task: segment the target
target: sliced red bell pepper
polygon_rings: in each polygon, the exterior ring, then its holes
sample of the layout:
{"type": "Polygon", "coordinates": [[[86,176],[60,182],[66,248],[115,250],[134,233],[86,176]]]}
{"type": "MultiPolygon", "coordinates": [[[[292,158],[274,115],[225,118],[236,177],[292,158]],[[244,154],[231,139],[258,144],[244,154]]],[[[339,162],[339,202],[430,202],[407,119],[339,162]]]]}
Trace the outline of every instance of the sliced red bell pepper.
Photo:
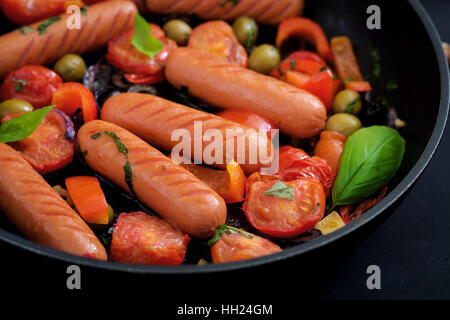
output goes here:
{"type": "Polygon", "coordinates": [[[345,84],[346,89],[353,90],[359,92],[367,92],[372,90],[371,84],[367,81],[347,81],[345,84]]]}
{"type": "Polygon", "coordinates": [[[332,61],[332,56],[331,51],[328,40],[325,34],[320,25],[313,21],[309,19],[300,17],[295,17],[284,20],[279,26],[279,27],[276,39],[276,44],[278,48],[281,47],[282,43],[290,37],[294,36],[301,37],[314,44],[318,52],[321,57],[328,61],[332,61]]]}
{"type": "Polygon", "coordinates": [[[109,220],[108,211],[108,206],[104,194],[96,177],[82,176],[77,176],[75,177],[67,178],[65,182],[68,191],[80,215],[87,223],[103,225],[108,224],[109,220]]]}
{"type": "Polygon", "coordinates": [[[81,109],[85,123],[94,120],[98,118],[98,113],[97,108],[96,101],[93,95],[90,90],[81,84],[76,82],[67,82],[62,84],[58,90],[53,94],[52,104],[56,106],[56,108],[61,110],[70,116],[74,115],[77,110],[81,109]]]}
{"type": "Polygon", "coordinates": [[[340,215],[344,222],[347,224],[354,220],[358,218],[365,212],[375,205],[383,199],[387,191],[387,186],[384,186],[381,191],[379,196],[375,199],[369,199],[365,200],[356,208],[354,212],[351,213],[352,207],[354,206],[350,205],[341,206],[340,211],[340,215]]]}
{"type": "Polygon", "coordinates": [[[355,55],[351,41],[348,37],[340,36],[342,37],[338,37],[332,38],[331,43],[331,49],[334,61],[334,65],[337,73],[340,79],[345,82],[350,81],[362,81],[364,80],[360,70],[360,68],[355,55]]]}

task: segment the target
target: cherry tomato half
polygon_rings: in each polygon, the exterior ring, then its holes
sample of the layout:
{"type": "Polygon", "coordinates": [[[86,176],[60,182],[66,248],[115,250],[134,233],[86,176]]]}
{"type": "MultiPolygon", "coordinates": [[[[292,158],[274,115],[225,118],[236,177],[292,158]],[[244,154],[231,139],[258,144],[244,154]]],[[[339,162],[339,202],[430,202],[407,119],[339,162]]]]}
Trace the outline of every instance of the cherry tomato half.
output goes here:
{"type": "Polygon", "coordinates": [[[322,185],[327,197],[330,195],[335,177],[335,173],[325,160],[318,157],[311,157],[302,150],[288,146],[284,146],[279,149],[279,175],[283,181],[289,180],[287,181],[295,180],[301,177],[308,178],[313,178],[319,181],[322,185]]]}
{"type": "Polygon", "coordinates": [[[96,101],[91,91],[87,88],[81,84],[76,82],[66,82],[53,94],[52,105],[55,105],[57,109],[59,109],[63,111],[67,114],[71,116],[75,114],[78,109],[81,109],[84,118],[84,122],[88,122],[97,119],[98,115],[96,101]]]}
{"type": "Polygon", "coordinates": [[[244,235],[240,233],[230,233],[226,232],[221,237],[219,241],[213,245],[210,249],[212,260],[215,263],[224,263],[260,257],[282,251],[282,250],[278,245],[267,239],[255,235],[251,238],[248,238],[244,235]]]}
{"type": "Polygon", "coordinates": [[[163,73],[165,63],[171,51],[173,51],[177,46],[176,42],[166,38],[163,30],[157,24],[150,24],[151,31],[152,35],[156,38],[163,44],[163,48],[153,59],[149,56],[140,52],[132,45],[132,41],[134,33],[134,28],[115,38],[108,43],[108,52],[106,56],[109,61],[117,68],[133,75],[127,78],[127,80],[132,81],[136,78],[139,84],[154,84],[155,79],[164,80],[163,73]],[[160,76],[160,78],[151,77],[149,83],[143,81],[141,80],[147,76],[156,76],[160,76]]]}
{"type": "Polygon", "coordinates": [[[223,21],[210,21],[197,26],[192,32],[190,36],[188,46],[192,48],[202,50],[211,53],[215,53],[224,57],[229,61],[243,67],[247,67],[248,57],[247,53],[243,46],[239,42],[230,25],[223,21]]]}
{"type": "Polygon", "coordinates": [[[0,90],[0,96],[2,100],[13,99],[24,100],[30,103],[36,108],[41,108],[50,105],[54,92],[61,86],[62,82],[61,77],[51,70],[42,66],[24,66],[9,73],[2,84],[0,90]]]}
{"type": "Polygon", "coordinates": [[[178,265],[183,262],[186,252],[190,237],[163,220],[154,216],[150,216],[143,212],[132,212],[130,213],[123,213],[119,215],[113,234],[111,245],[111,260],[118,262],[138,264],[161,265],[178,265]]]}
{"type": "Polygon", "coordinates": [[[267,235],[278,238],[289,238],[297,236],[311,229],[323,216],[325,210],[326,200],[322,185],[316,179],[306,178],[300,178],[294,181],[284,182],[285,185],[293,188],[293,200],[285,199],[275,196],[263,194],[267,191],[271,189],[278,180],[276,176],[263,176],[259,173],[255,173],[247,179],[247,193],[243,208],[245,215],[253,227],[259,231],[267,235]]]}
{"type": "MultiPolygon", "coordinates": [[[[9,144],[15,149],[32,165],[35,170],[41,174],[49,173],[61,169],[67,165],[72,161],[75,151],[75,146],[74,127],[72,122],[69,117],[59,110],[53,109],[47,115],[35,131],[28,137],[22,140],[9,144]],[[66,138],[67,134],[71,135],[71,139],[66,138]]],[[[13,114],[7,115],[1,120],[4,122],[20,115],[20,114],[13,114]]]]}

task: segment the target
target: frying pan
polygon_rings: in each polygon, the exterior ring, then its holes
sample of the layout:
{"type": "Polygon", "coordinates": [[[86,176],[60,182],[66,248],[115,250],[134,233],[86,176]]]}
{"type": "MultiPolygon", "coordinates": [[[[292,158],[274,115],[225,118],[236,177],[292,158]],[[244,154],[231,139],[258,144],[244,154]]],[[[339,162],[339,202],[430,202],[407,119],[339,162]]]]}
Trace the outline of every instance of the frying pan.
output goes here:
{"type": "MultiPolygon", "coordinates": [[[[390,191],[384,199],[356,220],[333,233],[286,249],[280,253],[255,259],[225,264],[200,266],[186,265],[173,267],[132,265],[98,261],[75,256],[41,246],[25,239],[15,232],[4,218],[0,220],[0,240],[34,253],[69,263],[101,269],[146,274],[186,274],[220,272],[253,267],[288,259],[318,249],[349,235],[376,218],[402,196],[420,176],[432,157],[439,143],[445,127],[449,108],[449,72],[439,36],[429,17],[418,0],[391,1],[357,0],[306,0],[305,16],[317,21],[323,28],[329,38],[340,35],[348,35],[352,40],[364,75],[370,75],[373,68],[371,50],[377,47],[381,60],[381,77],[373,82],[374,91],[383,94],[396,108],[400,117],[408,123],[401,133],[406,141],[406,151],[402,165],[389,187],[390,191]],[[382,28],[378,30],[369,30],[366,26],[366,21],[369,16],[366,12],[367,7],[374,4],[378,5],[381,9],[382,28]],[[399,82],[399,89],[394,92],[386,92],[386,83],[393,79],[399,82]]],[[[2,33],[9,31],[11,26],[2,28],[2,33]]]]}

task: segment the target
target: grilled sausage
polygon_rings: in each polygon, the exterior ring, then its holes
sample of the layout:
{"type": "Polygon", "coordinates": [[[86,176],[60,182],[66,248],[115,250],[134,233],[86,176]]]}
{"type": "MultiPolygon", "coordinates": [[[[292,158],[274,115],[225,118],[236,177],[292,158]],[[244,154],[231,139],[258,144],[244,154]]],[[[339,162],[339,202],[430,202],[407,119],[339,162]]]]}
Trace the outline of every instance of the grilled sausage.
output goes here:
{"type": "Polygon", "coordinates": [[[49,20],[39,22],[31,25],[32,32],[25,34],[22,28],[4,35],[0,36],[0,78],[4,77],[7,73],[24,65],[44,65],[53,62],[65,54],[70,53],[83,53],[104,47],[111,39],[129,29],[133,26],[135,15],[137,11],[135,4],[129,1],[107,1],[89,7],[85,15],[81,15],[81,29],[68,29],[67,24],[70,15],[61,15],[59,20],[52,23],[45,28],[43,24],[49,20]]]}
{"type": "Polygon", "coordinates": [[[228,62],[216,55],[203,52],[188,48],[178,48],[171,53],[166,64],[165,74],[169,82],[177,88],[184,86],[188,88],[189,93],[215,106],[226,109],[235,109],[251,111],[261,115],[272,121],[282,132],[295,138],[309,138],[319,133],[325,125],[327,111],[323,103],[316,97],[308,92],[268,76],[263,75],[228,62]]]}
{"type": "Polygon", "coordinates": [[[124,93],[109,98],[102,107],[101,119],[118,125],[132,132],[154,146],[163,149],[170,151],[180,142],[171,140],[172,134],[177,129],[187,129],[190,137],[194,137],[191,141],[191,154],[183,155],[200,162],[204,161],[203,152],[195,157],[195,144],[200,144],[202,152],[216,140],[211,138],[211,142],[201,141],[207,131],[213,129],[219,130],[221,134],[223,150],[216,150],[222,156],[217,156],[218,162],[206,163],[223,169],[229,161],[234,160],[240,164],[244,171],[248,174],[258,171],[261,167],[270,165],[272,148],[270,140],[265,134],[260,134],[250,128],[214,115],[187,107],[152,95],[135,93],[124,93]],[[202,129],[202,134],[195,140],[195,121],[199,121],[197,127],[202,129]],[[238,146],[242,143],[245,148],[240,149],[236,147],[230,148],[230,144],[238,146]],[[227,137],[227,133],[232,135],[227,137]]]}
{"type": "Polygon", "coordinates": [[[211,0],[206,1],[202,0],[169,0],[165,1],[157,0],[146,0],[146,4],[150,11],[159,14],[195,14],[200,17],[207,20],[217,19],[232,20],[240,16],[246,15],[253,18],[257,21],[266,24],[277,24],[287,18],[297,16],[302,14],[304,5],[304,0],[241,0],[237,1],[211,0]]]}
{"type": "Polygon", "coordinates": [[[215,192],[192,174],[130,132],[114,124],[99,120],[94,120],[83,125],[78,132],[78,139],[81,151],[85,154],[85,159],[90,167],[128,192],[133,193],[144,203],[154,210],[165,219],[178,227],[183,231],[195,237],[208,238],[213,234],[218,226],[224,224],[226,220],[226,206],[224,200],[215,192]]]}
{"type": "Polygon", "coordinates": [[[29,239],[44,246],[76,255],[80,255],[101,260],[107,260],[106,251],[94,234],[81,218],[23,158],[10,146],[0,143],[0,209],[22,234],[29,239]]]}

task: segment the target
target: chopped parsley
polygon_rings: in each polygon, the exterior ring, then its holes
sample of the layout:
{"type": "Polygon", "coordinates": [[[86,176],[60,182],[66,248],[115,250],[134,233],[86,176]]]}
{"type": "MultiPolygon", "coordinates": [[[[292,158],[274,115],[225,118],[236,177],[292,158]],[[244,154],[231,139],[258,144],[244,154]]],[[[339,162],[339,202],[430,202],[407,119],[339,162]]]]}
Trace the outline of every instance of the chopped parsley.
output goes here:
{"type": "Polygon", "coordinates": [[[29,34],[35,30],[32,27],[28,26],[22,26],[24,27],[20,28],[21,33],[25,35],[29,34]]]}
{"type": "Polygon", "coordinates": [[[62,18],[59,16],[54,16],[45,21],[38,26],[37,29],[39,32],[39,34],[43,34],[46,33],[48,27],[54,23],[60,20],[62,18]]]}
{"type": "Polygon", "coordinates": [[[17,83],[17,84],[14,88],[14,92],[18,92],[22,91],[26,84],[27,84],[26,80],[14,78],[12,78],[11,81],[17,83]]]}

